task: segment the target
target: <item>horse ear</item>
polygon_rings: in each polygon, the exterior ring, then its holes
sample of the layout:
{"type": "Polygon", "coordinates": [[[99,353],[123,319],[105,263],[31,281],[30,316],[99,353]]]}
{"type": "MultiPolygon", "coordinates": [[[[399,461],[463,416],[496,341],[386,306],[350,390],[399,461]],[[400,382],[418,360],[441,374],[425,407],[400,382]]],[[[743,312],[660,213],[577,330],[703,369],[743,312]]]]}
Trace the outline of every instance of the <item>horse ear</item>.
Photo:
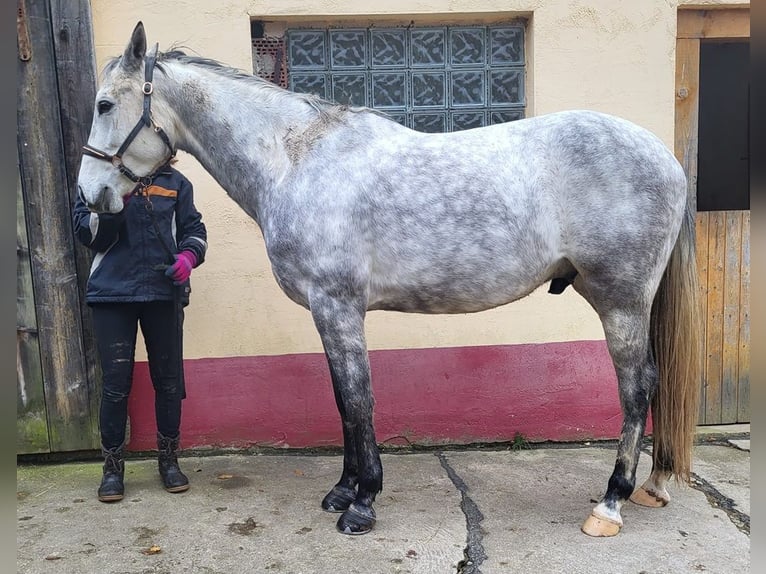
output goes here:
{"type": "Polygon", "coordinates": [[[125,50],[122,60],[122,65],[127,69],[137,69],[143,60],[146,52],[146,37],[143,24],[140,20],[135,27],[132,33],[131,39],[125,50]]]}

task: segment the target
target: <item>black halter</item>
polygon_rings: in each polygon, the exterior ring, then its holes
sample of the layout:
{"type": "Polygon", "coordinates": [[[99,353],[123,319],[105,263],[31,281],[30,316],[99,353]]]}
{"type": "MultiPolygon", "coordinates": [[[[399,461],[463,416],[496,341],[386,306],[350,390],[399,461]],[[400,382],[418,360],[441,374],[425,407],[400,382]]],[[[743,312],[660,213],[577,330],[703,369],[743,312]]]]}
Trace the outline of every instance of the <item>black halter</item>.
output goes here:
{"type": "Polygon", "coordinates": [[[158,48],[158,43],[154,51],[146,57],[145,74],[145,81],[142,87],[142,91],[144,95],[142,116],[119,148],[115,154],[109,154],[87,144],[83,146],[83,153],[92,157],[110,162],[124,175],[134,182],[144,187],[149,185],[159,170],[171,159],[175,156],[176,151],[165,131],[155,123],[151,113],[151,95],[153,91],[152,79],[158,48]],[[138,134],[145,127],[152,127],[155,133],[163,140],[170,152],[169,157],[164,161],[150,174],[142,177],[135,174],[123,163],[122,156],[138,134]]]}

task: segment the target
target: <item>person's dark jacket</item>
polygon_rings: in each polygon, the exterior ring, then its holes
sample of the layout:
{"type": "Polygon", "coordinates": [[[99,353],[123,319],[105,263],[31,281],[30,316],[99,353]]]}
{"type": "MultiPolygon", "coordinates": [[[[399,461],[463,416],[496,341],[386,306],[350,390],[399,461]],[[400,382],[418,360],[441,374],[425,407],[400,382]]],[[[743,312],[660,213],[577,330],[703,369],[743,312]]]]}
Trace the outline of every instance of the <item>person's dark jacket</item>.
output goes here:
{"type": "MultiPolygon", "coordinates": [[[[142,302],[164,300],[173,300],[173,282],[164,272],[174,261],[172,255],[187,249],[196,255],[196,267],[204,261],[207,245],[207,233],[200,214],[193,204],[193,186],[188,179],[172,167],[166,166],[158,174],[143,196],[133,196],[121,212],[114,214],[98,214],[90,212],[82,200],[78,198],[73,209],[74,230],[79,240],[95,252],[86,291],[86,300],[89,304],[105,302],[142,302]]],[[[184,304],[188,303],[190,286],[188,280],[182,287],[184,304]]]]}

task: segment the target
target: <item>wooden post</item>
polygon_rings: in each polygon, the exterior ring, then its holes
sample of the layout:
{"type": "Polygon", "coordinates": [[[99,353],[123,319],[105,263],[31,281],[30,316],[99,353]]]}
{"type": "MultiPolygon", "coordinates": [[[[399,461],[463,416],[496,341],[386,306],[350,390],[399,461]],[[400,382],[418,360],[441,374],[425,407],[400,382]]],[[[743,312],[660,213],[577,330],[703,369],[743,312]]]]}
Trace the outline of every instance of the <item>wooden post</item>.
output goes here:
{"type": "MultiPolygon", "coordinates": [[[[687,193],[696,211],[698,138],[699,82],[699,39],[678,38],[676,44],[675,97],[675,155],[683,167],[687,177],[687,193]]],[[[707,278],[707,236],[709,220],[707,213],[697,213],[697,261],[700,274],[700,299],[703,303],[704,312],[707,312],[708,289],[707,278]],[[705,242],[700,240],[704,234],[705,242]]],[[[700,387],[700,411],[698,420],[699,424],[704,424],[706,419],[707,383],[707,359],[702,364],[700,387]]],[[[706,331],[703,335],[703,349],[707,350],[706,331]]],[[[707,320],[702,322],[707,328],[707,320]]]]}
{"type": "Polygon", "coordinates": [[[684,168],[687,176],[687,192],[696,210],[698,133],[699,97],[699,51],[700,41],[696,39],[678,39],[676,53],[676,71],[675,124],[676,128],[675,139],[675,155],[684,168]]]}
{"type": "Polygon", "coordinates": [[[55,58],[49,3],[29,0],[19,0],[20,11],[24,10],[30,46],[28,60],[18,59],[17,100],[20,104],[17,119],[17,138],[20,160],[23,197],[26,215],[41,357],[51,450],[58,451],[88,449],[97,447],[97,427],[87,374],[73,236],[65,152],[63,143],[55,58]]]}
{"type": "MultiPolygon", "coordinates": [[[[89,0],[50,0],[53,39],[55,51],[55,66],[58,82],[58,92],[64,150],[64,162],[68,187],[69,206],[73,206],[77,195],[77,177],[82,156],[82,147],[87,141],[92,121],[97,82],[94,41],[93,37],[91,4],[89,0]]],[[[85,291],[92,261],[92,252],[75,240],[75,264],[78,280],[84,353],[91,409],[94,414],[98,412],[101,393],[101,372],[90,310],[85,303],[85,291]]]]}

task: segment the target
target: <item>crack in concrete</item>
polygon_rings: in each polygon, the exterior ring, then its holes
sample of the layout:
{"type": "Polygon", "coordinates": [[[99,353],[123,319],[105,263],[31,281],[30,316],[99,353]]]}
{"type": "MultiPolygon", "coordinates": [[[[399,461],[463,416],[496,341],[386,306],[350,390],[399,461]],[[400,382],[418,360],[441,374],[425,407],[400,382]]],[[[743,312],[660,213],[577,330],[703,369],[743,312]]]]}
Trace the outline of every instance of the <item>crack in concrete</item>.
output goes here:
{"type": "Polygon", "coordinates": [[[436,455],[451,481],[461,494],[461,502],[460,506],[466,518],[467,534],[467,544],[464,550],[464,559],[457,564],[457,574],[482,574],[480,566],[487,557],[482,543],[483,533],[480,523],[484,520],[484,515],[468,494],[468,487],[462,479],[450,465],[445,454],[439,451],[436,455]]]}
{"type": "Polygon", "coordinates": [[[718,508],[724,511],[732,523],[741,531],[750,536],[750,517],[746,514],[735,508],[736,504],[732,499],[724,495],[720,492],[709,482],[695,473],[691,473],[691,487],[703,493],[711,506],[718,508]]]}

